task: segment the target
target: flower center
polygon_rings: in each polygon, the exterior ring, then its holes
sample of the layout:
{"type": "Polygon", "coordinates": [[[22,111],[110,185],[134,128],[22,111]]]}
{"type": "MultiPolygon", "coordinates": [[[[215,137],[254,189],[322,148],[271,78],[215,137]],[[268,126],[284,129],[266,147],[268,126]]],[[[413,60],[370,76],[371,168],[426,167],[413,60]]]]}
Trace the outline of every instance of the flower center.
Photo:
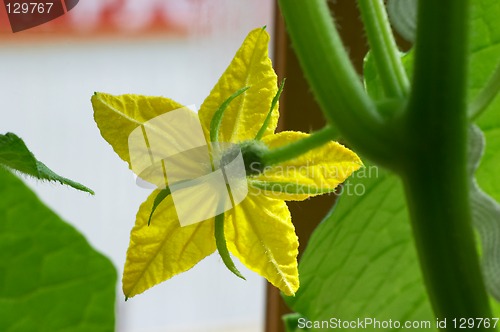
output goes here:
{"type": "Polygon", "coordinates": [[[264,153],[268,151],[268,148],[263,142],[255,140],[251,140],[242,142],[235,146],[225,151],[220,161],[220,165],[224,166],[228,164],[235,159],[239,152],[241,151],[247,176],[257,175],[263,172],[265,168],[262,158],[264,153]]]}

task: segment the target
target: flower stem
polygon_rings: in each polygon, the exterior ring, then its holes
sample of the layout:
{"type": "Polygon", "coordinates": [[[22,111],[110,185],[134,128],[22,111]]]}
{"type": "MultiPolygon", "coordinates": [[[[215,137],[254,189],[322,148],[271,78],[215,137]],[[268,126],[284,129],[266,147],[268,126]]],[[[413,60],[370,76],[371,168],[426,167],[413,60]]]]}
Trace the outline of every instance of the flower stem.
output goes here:
{"type": "Polygon", "coordinates": [[[332,140],[335,133],[332,127],[327,126],[315,132],[314,132],[307,137],[278,148],[270,150],[263,154],[262,161],[265,166],[269,166],[293,159],[315,148],[319,147],[332,140]]]}
{"type": "Polygon", "coordinates": [[[395,154],[395,145],[400,141],[394,138],[394,133],[390,130],[377,110],[375,103],[369,98],[364,89],[360,79],[351,62],[333,22],[326,0],[279,0],[281,11],[287,25],[287,29],[306,77],[328,121],[336,126],[343,137],[362,154],[380,164],[389,166],[394,159],[395,154]]]}
{"type": "MultiPolygon", "coordinates": [[[[466,169],[467,112],[465,99],[467,70],[469,0],[420,0],[412,93],[406,115],[406,141],[408,145],[402,175],[406,191],[415,242],[425,283],[436,317],[442,319],[477,317],[492,317],[480,269],[471,222],[468,179],[466,169]]],[[[446,331],[454,330],[449,323],[446,331]]],[[[488,330],[481,327],[475,331],[488,330]]]]}
{"type": "Polygon", "coordinates": [[[365,27],[370,46],[379,74],[383,86],[387,97],[392,98],[402,98],[407,96],[409,89],[409,82],[404,68],[402,64],[400,55],[394,39],[383,0],[357,0],[358,4],[365,27]]]}

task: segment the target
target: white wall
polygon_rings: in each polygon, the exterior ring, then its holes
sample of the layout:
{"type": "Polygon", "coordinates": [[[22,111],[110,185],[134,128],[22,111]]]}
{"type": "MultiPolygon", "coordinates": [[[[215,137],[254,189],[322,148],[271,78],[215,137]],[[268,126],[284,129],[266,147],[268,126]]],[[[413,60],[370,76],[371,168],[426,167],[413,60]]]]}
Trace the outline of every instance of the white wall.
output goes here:
{"type": "MultiPolygon", "coordinates": [[[[229,62],[242,40],[250,29],[270,23],[270,14],[259,21],[245,21],[236,29],[206,38],[112,41],[80,41],[72,40],[3,45],[0,52],[0,133],[11,131],[23,138],[36,157],[58,173],[91,187],[97,194],[93,197],[66,187],[29,180],[29,184],[48,205],[85,235],[92,245],[111,259],[121,275],[130,233],[137,208],[150,192],[135,185],[133,175],[100,135],[92,117],[90,98],[95,90],[117,94],[130,93],[167,96],[185,104],[195,104],[199,106],[229,62]]],[[[226,268],[216,254],[203,261],[191,270],[164,283],[126,302],[117,284],[118,331],[130,332],[163,331],[262,331],[264,316],[265,283],[260,277],[239,265],[237,266],[247,278],[246,282],[235,277],[226,268]]]]}

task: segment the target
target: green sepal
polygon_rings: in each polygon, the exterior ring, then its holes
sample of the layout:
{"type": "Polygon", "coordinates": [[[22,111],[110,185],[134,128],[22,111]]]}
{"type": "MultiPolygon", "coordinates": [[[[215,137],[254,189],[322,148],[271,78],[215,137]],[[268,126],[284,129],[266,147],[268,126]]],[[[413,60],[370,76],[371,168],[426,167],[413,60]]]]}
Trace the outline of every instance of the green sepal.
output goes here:
{"type": "Polygon", "coordinates": [[[224,212],[215,217],[215,234],[216,246],[220,256],[226,267],[234,274],[241,279],[246,280],[245,278],[239,271],[236,267],[230,256],[227,246],[224,231],[224,212]]]}
{"type": "Polygon", "coordinates": [[[41,180],[55,181],[61,183],[59,184],[67,185],[75,189],[89,193],[94,195],[94,191],[81,184],[61,176],[52,171],[44,164],[36,159],[32,152],[27,147],[23,140],[13,133],[7,133],[4,135],[0,135],[0,167],[2,167],[28,175],[41,180]]]}
{"type": "Polygon", "coordinates": [[[167,186],[166,188],[161,190],[156,197],[154,201],[153,205],[148,221],[148,226],[149,226],[154,212],[159,205],[165,198],[171,194],[170,188],[167,186]]]}
{"type": "Polygon", "coordinates": [[[255,138],[255,140],[260,140],[265,132],[268,126],[271,119],[272,113],[278,102],[284,88],[284,84],[285,84],[286,79],[285,77],[280,85],[278,90],[271,103],[270,109],[262,126],[258,132],[255,138]]]}
{"type": "Polygon", "coordinates": [[[245,87],[238,90],[222,103],[213,116],[210,125],[210,142],[218,142],[219,131],[222,121],[223,116],[226,109],[233,100],[251,87],[245,87]]]}

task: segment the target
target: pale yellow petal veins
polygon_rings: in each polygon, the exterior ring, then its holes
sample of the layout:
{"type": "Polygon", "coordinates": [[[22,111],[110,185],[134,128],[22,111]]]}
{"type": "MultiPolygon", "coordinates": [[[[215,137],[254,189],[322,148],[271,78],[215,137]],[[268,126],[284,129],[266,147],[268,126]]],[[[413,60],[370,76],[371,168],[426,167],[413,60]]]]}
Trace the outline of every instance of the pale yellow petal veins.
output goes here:
{"type": "MultiPolygon", "coordinates": [[[[223,102],[238,90],[244,87],[250,87],[246,92],[231,102],[224,115],[219,134],[220,141],[229,142],[237,142],[254,138],[265,120],[270,109],[272,100],[277,91],[277,78],[268,55],[269,34],[263,29],[259,28],[250,32],[233,59],[209,95],[200,107],[199,115],[207,140],[209,139],[210,122],[215,112],[223,102]]],[[[276,127],[279,114],[276,106],[264,135],[272,134],[276,127]]]]}
{"type": "MultiPolygon", "coordinates": [[[[320,147],[314,149],[294,159],[266,168],[264,173],[251,178],[256,181],[255,184],[265,196],[287,200],[301,200],[324,193],[332,192],[337,186],[345,181],[349,176],[363,165],[359,157],[353,152],[337,142],[331,141],[320,147]]],[[[299,132],[285,131],[274,135],[270,135],[263,138],[263,142],[271,149],[276,148],[297,140],[305,138],[308,134],[299,132]]],[[[252,185],[252,181],[248,182],[252,185]]]]}
{"type": "Polygon", "coordinates": [[[153,216],[150,227],[147,224],[154,200],[159,191],[155,190],[140,207],[136,219],[136,223],[131,232],[130,243],[127,254],[122,283],[125,296],[132,297],[180,273],[188,270],[201,260],[215,251],[214,228],[214,223],[213,219],[187,226],[181,227],[178,221],[172,198],[167,196],[158,206],[153,216]]]}
{"type": "Polygon", "coordinates": [[[229,251],[239,259],[245,266],[264,277],[271,283],[287,295],[294,295],[299,286],[297,262],[298,248],[298,241],[288,208],[285,202],[260,195],[250,191],[248,197],[232,210],[226,214],[225,232],[229,251]]]}
{"type": "Polygon", "coordinates": [[[184,106],[170,99],[162,97],[154,97],[130,94],[116,96],[104,93],[95,93],[91,99],[94,112],[94,119],[103,137],[113,148],[116,153],[125,161],[130,164],[130,159],[128,145],[128,140],[129,136],[132,131],[146,122],[160,115],[184,106]]]}

